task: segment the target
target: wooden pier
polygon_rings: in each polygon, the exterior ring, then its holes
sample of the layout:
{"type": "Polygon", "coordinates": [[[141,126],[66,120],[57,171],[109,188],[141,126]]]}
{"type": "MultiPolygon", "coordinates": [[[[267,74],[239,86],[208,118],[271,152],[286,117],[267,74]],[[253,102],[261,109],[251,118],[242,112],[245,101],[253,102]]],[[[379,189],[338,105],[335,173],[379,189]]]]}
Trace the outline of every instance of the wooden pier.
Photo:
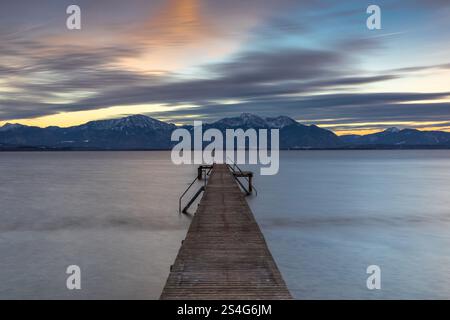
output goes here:
{"type": "Polygon", "coordinates": [[[245,199],[245,195],[237,184],[234,174],[227,165],[215,164],[212,169],[204,193],[179,252],[162,293],[161,299],[185,299],[214,300],[235,299],[239,300],[250,299],[292,299],[273,258],[257,223],[245,199]]]}

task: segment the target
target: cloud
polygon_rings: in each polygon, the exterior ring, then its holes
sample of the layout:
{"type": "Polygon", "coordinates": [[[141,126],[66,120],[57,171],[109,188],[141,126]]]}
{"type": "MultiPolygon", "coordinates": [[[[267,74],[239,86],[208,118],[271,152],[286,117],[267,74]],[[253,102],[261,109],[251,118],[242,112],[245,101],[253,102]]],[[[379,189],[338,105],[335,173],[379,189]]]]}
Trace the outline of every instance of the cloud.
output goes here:
{"type": "MultiPolygon", "coordinates": [[[[181,122],[188,115],[213,119],[246,111],[271,115],[286,114],[304,120],[337,119],[352,119],[343,121],[377,121],[383,119],[450,119],[448,105],[444,103],[411,103],[411,101],[430,101],[448,98],[446,92],[432,94],[395,92],[364,93],[369,86],[384,84],[392,91],[390,84],[426,71],[430,73],[449,70],[450,64],[438,60],[429,65],[416,64],[411,66],[384,70],[379,54],[390,51],[385,38],[364,37],[367,33],[343,34],[340,26],[353,26],[361,21],[364,28],[365,10],[360,10],[360,4],[342,5],[319,0],[297,1],[292,0],[270,1],[213,1],[185,0],[155,1],[133,0],[128,6],[119,1],[81,1],[80,5],[87,10],[85,18],[86,28],[78,34],[55,28],[55,20],[44,23],[36,18],[0,28],[0,120],[21,119],[74,111],[91,110],[116,106],[130,106],[129,113],[133,113],[133,105],[164,104],[167,111],[150,115],[181,122]],[[374,58],[376,68],[364,69],[368,58],[374,58]],[[111,6],[109,11],[98,10],[107,4],[111,6]],[[326,39],[324,43],[313,43],[317,39],[326,39]]],[[[45,6],[52,17],[64,6],[65,2],[47,1],[45,6]]],[[[19,0],[13,4],[0,4],[12,14],[18,13],[24,2],[19,0]]],[[[36,2],[25,2],[40,15],[47,16],[36,2]]],[[[432,1],[433,9],[448,5],[446,1],[432,1]]],[[[414,6],[423,5],[425,1],[416,0],[414,6]]],[[[57,19],[57,23],[64,23],[64,15],[57,19]]],[[[4,9],[0,17],[7,19],[4,9]]]]}
{"type": "MultiPolygon", "coordinates": [[[[300,48],[286,48],[278,51],[266,50],[245,52],[235,55],[231,61],[204,66],[209,78],[181,80],[174,75],[146,75],[141,73],[121,70],[105,62],[134,53],[131,49],[108,47],[85,53],[70,53],[57,51],[40,59],[35,59],[35,64],[27,69],[28,75],[38,72],[47,72],[56,76],[55,81],[31,83],[19,83],[15,85],[29,95],[36,95],[51,101],[52,92],[90,91],[89,95],[67,103],[31,103],[27,100],[0,100],[3,119],[34,117],[53,113],[96,109],[119,105],[168,104],[167,113],[154,114],[165,118],[175,116],[174,121],[188,114],[203,117],[215,118],[243,110],[271,114],[287,114],[306,119],[317,119],[324,117],[337,116],[336,109],[345,114],[354,112],[355,117],[374,115],[366,110],[368,106],[388,111],[379,105],[421,100],[431,100],[445,97],[449,93],[423,94],[397,93],[360,94],[355,93],[327,95],[327,91],[336,89],[345,90],[372,83],[387,81],[401,77],[403,72],[409,72],[413,70],[394,70],[389,74],[369,76],[355,76],[351,74],[353,58],[348,53],[332,49],[324,50],[316,50],[300,48]],[[182,109],[175,112],[170,107],[184,104],[195,105],[199,108],[182,109]],[[220,101],[237,100],[242,102],[235,105],[220,105],[220,101]],[[295,98],[286,98],[293,94],[295,98]],[[314,93],[322,93],[315,97],[314,93]],[[364,112],[357,108],[364,108],[364,112]]],[[[446,67],[442,65],[434,68],[446,67]]]]}
{"type": "Polygon", "coordinates": [[[155,116],[170,119],[176,122],[183,121],[187,113],[196,118],[211,121],[224,117],[233,116],[242,112],[249,112],[267,116],[283,114],[303,121],[327,124],[334,123],[349,124],[355,122],[406,121],[442,121],[450,118],[450,103],[415,103],[411,101],[424,101],[444,98],[450,96],[450,92],[426,94],[414,93],[387,93],[349,94],[326,94],[302,97],[263,99],[256,99],[239,103],[225,105],[215,104],[209,104],[186,110],[175,109],[153,114],[155,116]],[[328,121],[318,121],[321,119],[335,119],[328,121]]]}
{"type": "Polygon", "coordinates": [[[450,70],[450,63],[444,63],[446,64],[429,65],[400,68],[391,70],[391,72],[398,73],[406,73],[411,72],[409,73],[417,72],[435,70],[450,70]]]}
{"type": "Polygon", "coordinates": [[[450,2],[446,0],[413,0],[412,3],[429,8],[430,7],[435,7],[442,8],[450,6],[450,2]]]}
{"type": "Polygon", "coordinates": [[[236,56],[233,61],[214,65],[206,69],[215,75],[209,79],[172,81],[164,77],[155,78],[155,83],[140,82],[130,87],[104,91],[91,97],[66,106],[67,110],[93,109],[116,105],[128,105],[150,103],[183,104],[202,104],[212,101],[234,99],[250,99],[303,93],[316,90],[324,90],[328,87],[355,85],[388,80],[394,77],[390,75],[371,77],[346,77],[341,68],[350,62],[339,52],[302,49],[288,49],[277,52],[267,51],[250,52],[236,56]]]}

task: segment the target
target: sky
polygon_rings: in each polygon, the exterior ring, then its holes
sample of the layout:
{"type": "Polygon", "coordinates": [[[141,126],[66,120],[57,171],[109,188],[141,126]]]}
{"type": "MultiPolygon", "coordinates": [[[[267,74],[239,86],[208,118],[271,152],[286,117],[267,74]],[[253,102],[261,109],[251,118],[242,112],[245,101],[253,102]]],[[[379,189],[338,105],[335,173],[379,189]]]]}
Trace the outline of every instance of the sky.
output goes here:
{"type": "Polygon", "coordinates": [[[304,124],[315,124],[341,134],[366,134],[392,127],[450,131],[450,0],[353,0],[341,1],[319,0],[83,0],[0,0],[0,124],[15,123],[45,127],[54,125],[64,127],[81,124],[89,121],[141,114],[177,124],[191,123],[195,120],[212,121],[246,112],[264,116],[287,115],[304,124]],[[381,9],[382,30],[369,30],[366,25],[368,5],[378,5],[381,9]],[[68,30],[66,8],[73,3],[81,7],[81,30],[68,30]]]}

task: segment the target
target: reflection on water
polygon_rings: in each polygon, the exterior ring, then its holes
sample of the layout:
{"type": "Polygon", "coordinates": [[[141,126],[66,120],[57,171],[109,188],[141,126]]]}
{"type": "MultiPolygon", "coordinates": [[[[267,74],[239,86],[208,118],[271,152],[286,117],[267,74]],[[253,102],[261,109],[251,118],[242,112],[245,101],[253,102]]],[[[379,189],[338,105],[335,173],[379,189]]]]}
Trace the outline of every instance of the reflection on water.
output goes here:
{"type": "MultiPolygon", "coordinates": [[[[273,176],[256,176],[255,181],[260,196],[248,199],[287,283],[296,298],[450,298],[450,278],[447,274],[450,266],[450,151],[293,151],[282,153],[279,175],[273,176]],[[366,290],[366,267],[373,264],[380,265],[382,272],[382,291],[366,290]]],[[[65,152],[59,153],[0,153],[0,255],[0,298],[127,298],[150,299],[158,298],[189,223],[187,217],[178,215],[178,197],[196,175],[195,167],[172,165],[169,152],[65,152]],[[73,263],[82,268],[82,291],[67,291],[65,268],[73,263]]]]}

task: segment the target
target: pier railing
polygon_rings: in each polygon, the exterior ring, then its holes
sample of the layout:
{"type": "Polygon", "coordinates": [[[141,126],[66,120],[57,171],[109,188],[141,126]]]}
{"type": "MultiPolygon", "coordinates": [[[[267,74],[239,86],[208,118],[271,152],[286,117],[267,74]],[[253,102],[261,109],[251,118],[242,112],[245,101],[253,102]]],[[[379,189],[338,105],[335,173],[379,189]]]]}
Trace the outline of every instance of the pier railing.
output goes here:
{"type": "Polygon", "coordinates": [[[228,158],[232,163],[232,165],[228,164],[227,165],[228,167],[232,172],[235,179],[241,187],[246,193],[248,195],[252,194],[254,189],[256,197],[258,194],[258,192],[256,188],[253,183],[253,172],[249,171],[245,171],[241,170],[241,169],[236,162],[229,158],[228,158]],[[247,182],[248,186],[248,190],[239,179],[239,178],[244,178],[247,182]]]}
{"type": "MultiPolygon", "coordinates": [[[[212,165],[203,165],[198,167],[198,171],[197,176],[189,185],[179,198],[179,213],[187,214],[187,211],[190,207],[195,201],[206,189],[208,177],[213,167],[212,165]],[[200,180],[204,180],[204,185],[198,189],[198,190],[192,197],[188,202],[186,206],[182,210],[182,201],[194,184],[200,180]]],[[[253,183],[253,173],[249,171],[244,171],[233,161],[233,166],[226,164],[235,180],[246,194],[246,195],[250,195],[254,192],[257,197],[258,192],[253,183]],[[239,178],[243,178],[248,182],[248,187],[245,186],[239,178]]]]}
{"type": "Polygon", "coordinates": [[[212,166],[204,165],[206,166],[199,166],[198,168],[198,172],[197,177],[193,180],[180,197],[179,200],[179,211],[180,215],[182,213],[186,214],[189,208],[195,201],[201,193],[205,191],[207,182],[207,178],[212,170],[212,166]],[[182,209],[182,201],[183,199],[191,188],[195,183],[195,182],[199,180],[204,180],[204,185],[201,187],[199,189],[189,201],[186,206],[182,209]]]}
{"type": "Polygon", "coordinates": [[[197,176],[190,184],[183,193],[180,197],[179,200],[179,211],[180,215],[184,210],[184,208],[182,212],[181,206],[182,208],[182,200],[187,193],[195,183],[198,179],[197,176]]]}

